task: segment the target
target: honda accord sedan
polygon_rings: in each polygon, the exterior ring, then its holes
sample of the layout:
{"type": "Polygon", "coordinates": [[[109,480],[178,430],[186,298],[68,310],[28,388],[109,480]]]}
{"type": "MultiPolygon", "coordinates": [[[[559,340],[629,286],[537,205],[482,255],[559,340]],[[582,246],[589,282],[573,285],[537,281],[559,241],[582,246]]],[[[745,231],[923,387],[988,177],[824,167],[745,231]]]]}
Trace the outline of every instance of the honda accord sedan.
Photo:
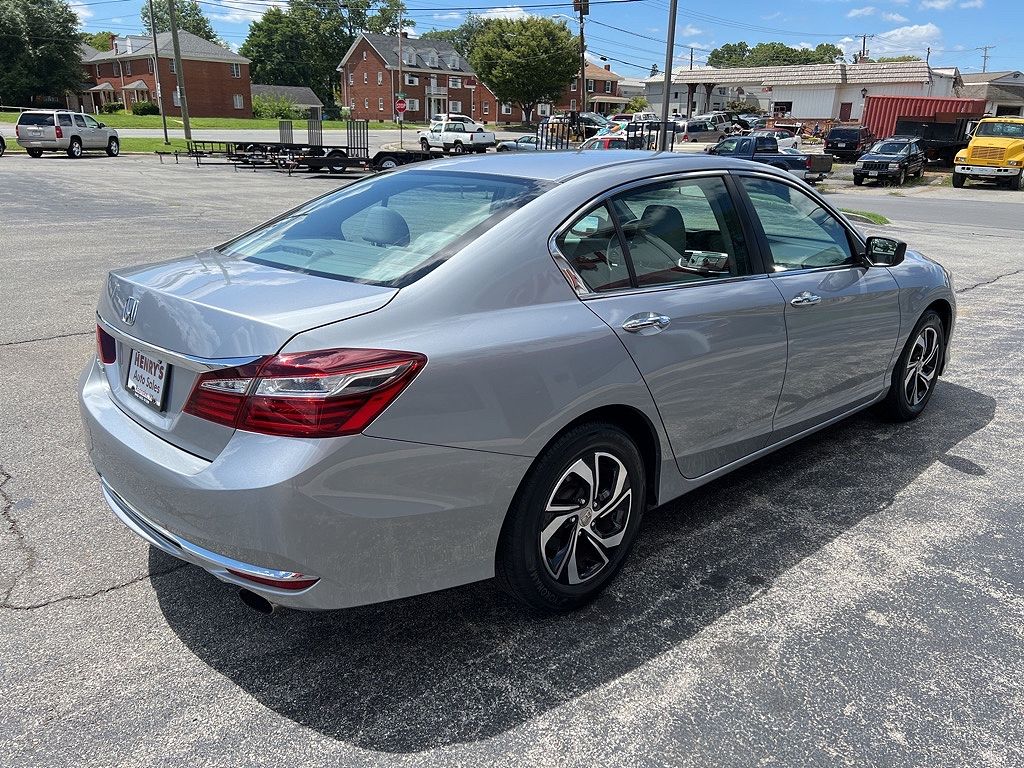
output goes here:
{"type": "Polygon", "coordinates": [[[873,404],[905,422],[925,410],[946,363],[956,312],[950,277],[940,265],[891,238],[863,236],[807,185],[773,168],[726,158],[611,150],[606,152],[546,152],[454,158],[376,175],[316,199],[224,244],[185,258],[110,272],[97,309],[97,351],[81,378],[81,407],[90,452],[106,502],[125,525],[150,544],[238,586],[252,608],[334,609],[409,596],[493,577],[517,599],[537,610],[565,611],[592,600],[624,565],[644,512],[873,404]]]}

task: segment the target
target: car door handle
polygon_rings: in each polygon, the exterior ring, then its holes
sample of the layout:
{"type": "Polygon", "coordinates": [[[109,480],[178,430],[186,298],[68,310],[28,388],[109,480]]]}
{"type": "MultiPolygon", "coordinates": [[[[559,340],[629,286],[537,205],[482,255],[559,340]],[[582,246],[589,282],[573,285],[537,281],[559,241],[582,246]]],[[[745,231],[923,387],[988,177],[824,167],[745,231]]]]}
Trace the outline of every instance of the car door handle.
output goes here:
{"type": "Polygon", "coordinates": [[[626,319],[621,326],[624,331],[632,333],[640,333],[644,335],[645,331],[649,333],[656,333],[661,331],[669,326],[671,319],[667,316],[651,312],[635,314],[626,319]]]}
{"type": "Polygon", "coordinates": [[[797,307],[818,305],[821,301],[821,297],[808,291],[803,291],[792,299],[790,302],[792,306],[797,307]]]}

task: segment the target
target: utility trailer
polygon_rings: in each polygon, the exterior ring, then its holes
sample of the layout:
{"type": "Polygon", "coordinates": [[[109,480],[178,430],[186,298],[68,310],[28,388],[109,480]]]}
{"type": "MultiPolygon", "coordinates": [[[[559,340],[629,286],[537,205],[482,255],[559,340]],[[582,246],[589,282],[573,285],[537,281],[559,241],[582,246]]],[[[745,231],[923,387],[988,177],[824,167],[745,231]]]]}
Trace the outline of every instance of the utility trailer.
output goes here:
{"type": "Polygon", "coordinates": [[[930,120],[910,119],[900,119],[896,122],[895,135],[915,137],[919,138],[929,160],[939,160],[952,166],[957,153],[968,146],[970,139],[970,128],[977,120],[969,118],[960,118],[952,122],[935,122],[930,120]]]}

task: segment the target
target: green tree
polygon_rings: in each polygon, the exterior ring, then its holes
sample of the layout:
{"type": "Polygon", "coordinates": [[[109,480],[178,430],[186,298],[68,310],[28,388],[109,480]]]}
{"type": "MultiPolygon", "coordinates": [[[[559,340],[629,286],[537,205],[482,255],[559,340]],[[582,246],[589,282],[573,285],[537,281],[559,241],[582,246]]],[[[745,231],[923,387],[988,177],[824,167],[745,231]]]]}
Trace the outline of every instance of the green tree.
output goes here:
{"type": "Polygon", "coordinates": [[[498,100],[519,105],[530,120],[538,102],[556,102],[566,86],[579,72],[579,51],[578,40],[563,23],[539,17],[529,17],[520,19],[498,19],[489,21],[474,39],[468,58],[475,71],[494,93],[498,100]]]}
{"type": "Polygon", "coordinates": [[[252,81],[256,83],[275,85],[312,85],[311,73],[305,58],[306,38],[292,15],[273,6],[265,12],[262,18],[252,23],[247,36],[239,51],[241,55],[251,60],[250,68],[252,81]]]}
{"type": "Polygon", "coordinates": [[[347,3],[348,13],[343,12],[343,5],[335,0],[292,0],[288,13],[303,37],[304,43],[300,55],[308,71],[308,81],[302,84],[309,85],[325,105],[335,103],[336,68],[341,58],[351,45],[357,33],[364,28],[368,4],[362,4],[357,0],[347,3]]]}
{"type": "Polygon", "coordinates": [[[754,67],[830,63],[842,58],[844,52],[837,46],[826,43],[820,44],[812,49],[792,47],[780,42],[769,42],[759,43],[751,48],[746,42],[724,44],[710,52],[707,65],[715,67],[754,67]]]}
{"type": "MultiPolygon", "coordinates": [[[[223,44],[217,35],[210,21],[206,16],[196,0],[176,0],[175,5],[177,13],[178,28],[189,32],[203,39],[223,44]]],[[[153,0],[153,10],[157,32],[165,32],[170,30],[169,7],[169,0],[153,0]]],[[[140,19],[147,35],[151,34],[152,27],[148,3],[144,3],[140,11],[140,19]]]]}
{"type": "Polygon", "coordinates": [[[373,33],[395,36],[399,34],[399,20],[401,19],[403,29],[409,29],[415,27],[415,22],[406,18],[406,4],[400,0],[381,0],[371,6],[372,13],[366,19],[366,30],[373,33]]]}
{"type": "Polygon", "coordinates": [[[708,57],[708,66],[715,67],[734,67],[745,66],[745,62],[750,53],[750,49],[747,43],[743,42],[737,43],[727,43],[711,51],[708,57]]]}
{"type": "Polygon", "coordinates": [[[914,55],[901,55],[899,56],[890,56],[888,57],[884,56],[874,59],[875,62],[882,63],[887,63],[921,61],[921,57],[914,55]]]}
{"type": "Polygon", "coordinates": [[[86,32],[81,34],[82,41],[93,48],[99,51],[110,51],[112,48],[112,39],[116,34],[109,31],[99,31],[101,32],[90,33],[86,32]]]}
{"type": "Polygon", "coordinates": [[[650,71],[650,77],[654,77],[660,74],[660,69],[656,63],[652,65],[650,71]]]}
{"type": "Polygon", "coordinates": [[[631,112],[629,113],[646,111],[650,108],[650,104],[644,96],[636,95],[626,104],[624,112],[631,112]]]}
{"type": "Polygon", "coordinates": [[[78,18],[65,0],[0,0],[0,103],[16,105],[61,98],[67,91],[76,89],[83,78],[79,50],[80,39],[78,18]]]}
{"type": "Polygon", "coordinates": [[[460,55],[468,58],[474,41],[481,31],[486,27],[488,20],[470,12],[463,23],[458,27],[448,30],[430,30],[420,35],[420,39],[433,39],[446,41],[450,43],[460,55]]]}

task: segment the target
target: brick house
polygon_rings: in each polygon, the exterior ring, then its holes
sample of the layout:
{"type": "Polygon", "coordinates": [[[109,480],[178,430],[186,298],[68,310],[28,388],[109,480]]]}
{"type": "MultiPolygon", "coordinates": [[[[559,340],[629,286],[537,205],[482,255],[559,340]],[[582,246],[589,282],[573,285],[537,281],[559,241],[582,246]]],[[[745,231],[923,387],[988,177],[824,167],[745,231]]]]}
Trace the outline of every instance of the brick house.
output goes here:
{"type": "MultiPolygon", "coordinates": [[[[157,34],[157,55],[154,60],[152,40],[149,36],[114,37],[112,50],[102,52],[85,50],[82,63],[86,80],[77,93],[67,95],[68,108],[97,113],[103,104],[121,101],[129,111],[132,104],[142,101],[157,101],[154,67],[159,66],[164,108],[168,115],[180,116],[181,112],[170,32],[157,34]]],[[[192,117],[252,117],[252,104],[249,60],[224,47],[182,30],[178,33],[189,113],[192,117]]]]}
{"type": "Polygon", "coordinates": [[[621,112],[630,99],[619,93],[619,84],[625,78],[611,71],[611,65],[599,66],[587,61],[586,66],[586,94],[581,93],[579,77],[574,78],[563,93],[556,107],[560,111],[591,111],[607,115],[621,112]]]}
{"type": "Polygon", "coordinates": [[[403,33],[399,59],[399,37],[362,32],[355,40],[337,67],[340,77],[342,105],[350,108],[353,119],[391,120],[395,117],[393,107],[398,93],[405,93],[407,105],[404,119],[409,122],[425,123],[435,115],[448,112],[466,114],[483,123],[510,122],[521,120],[510,105],[500,105],[493,93],[478,79],[467,61],[446,41],[410,38],[403,33]],[[399,64],[401,60],[402,82],[399,81],[399,64]]]}

